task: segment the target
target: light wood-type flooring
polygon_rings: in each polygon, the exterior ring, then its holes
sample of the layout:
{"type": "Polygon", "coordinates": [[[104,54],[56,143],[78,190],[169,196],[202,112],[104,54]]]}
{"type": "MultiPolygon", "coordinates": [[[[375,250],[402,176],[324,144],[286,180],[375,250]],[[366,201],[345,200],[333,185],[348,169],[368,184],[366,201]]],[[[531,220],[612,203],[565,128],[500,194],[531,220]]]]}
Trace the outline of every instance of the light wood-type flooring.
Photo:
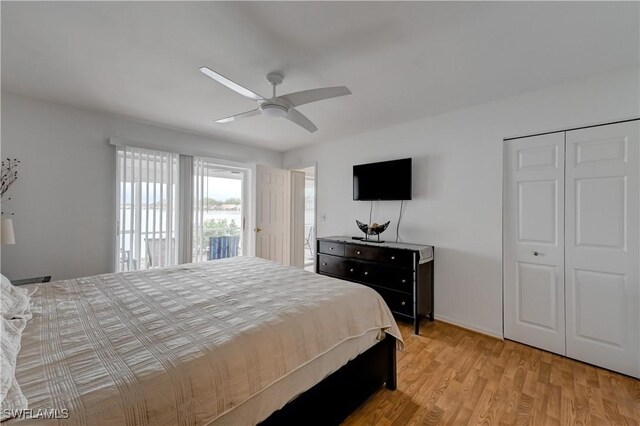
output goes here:
{"type": "Polygon", "coordinates": [[[419,336],[412,335],[412,325],[400,324],[406,347],[404,352],[398,353],[398,384],[396,392],[381,388],[345,421],[345,425],[417,425],[421,424],[526,425],[640,425],[640,381],[632,378],[510,341],[503,341],[437,321],[433,323],[422,322],[419,336]]]}

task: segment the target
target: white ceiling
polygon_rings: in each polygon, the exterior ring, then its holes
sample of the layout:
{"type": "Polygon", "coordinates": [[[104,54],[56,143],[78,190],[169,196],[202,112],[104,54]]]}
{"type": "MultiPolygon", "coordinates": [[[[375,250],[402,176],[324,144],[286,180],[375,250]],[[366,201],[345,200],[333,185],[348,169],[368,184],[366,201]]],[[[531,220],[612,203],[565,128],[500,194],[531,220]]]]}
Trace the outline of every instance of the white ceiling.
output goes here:
{"type": "Polygon", "coordinates": [[[210,135],[215,138],[261,146],[281,151],[380,128],[629,66],[639,65],[639,2],[464,2],[393,3],[389,2],[322,3],[256,2],[217,3],[203,2],[2,2],[2,88],[11,92],[132,117],[210,135]],[[353,95],[299,107],[320,129],[313,135],[285,120],[260,116],[229,124],[214,124],[212,120],[255,108],[255,104],[201,74],[197,69],[204,64],[257,92],[267,96],[270,90],[264,76],[271,71],[281,71],[286,77],[279,94],[325,86],[348,85],[353,95]]]}

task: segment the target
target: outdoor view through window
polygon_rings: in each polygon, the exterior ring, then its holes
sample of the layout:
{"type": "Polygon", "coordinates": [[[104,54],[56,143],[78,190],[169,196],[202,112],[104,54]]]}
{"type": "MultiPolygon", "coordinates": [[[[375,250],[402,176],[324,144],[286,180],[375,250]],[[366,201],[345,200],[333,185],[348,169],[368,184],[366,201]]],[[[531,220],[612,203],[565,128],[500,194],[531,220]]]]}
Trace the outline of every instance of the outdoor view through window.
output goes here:
{"type": "Polygon", "coordinates": [[[242,208],[243,172],[211,163],[207,159],[199,158],[194,158],[193,209],[193,238],[192,261],[197,262],[207,260],[238,256],[242,254],[242,232],[243,212],[242,208]]]}

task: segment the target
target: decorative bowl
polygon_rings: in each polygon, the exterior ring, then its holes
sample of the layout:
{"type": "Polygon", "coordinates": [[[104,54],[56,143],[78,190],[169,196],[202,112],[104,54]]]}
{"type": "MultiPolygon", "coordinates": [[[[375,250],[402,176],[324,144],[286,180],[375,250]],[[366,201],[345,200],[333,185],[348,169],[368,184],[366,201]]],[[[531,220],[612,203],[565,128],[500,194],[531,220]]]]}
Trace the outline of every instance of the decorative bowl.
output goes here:
{"type": "Polygon", "coordinates": [[[357,220],[356,221],[358,228],[368,236],[371,235],[376,236],[380,234],[386,230],[390,223],[390,220],[381,225],[374,223],[370,226],[357,220]]]}

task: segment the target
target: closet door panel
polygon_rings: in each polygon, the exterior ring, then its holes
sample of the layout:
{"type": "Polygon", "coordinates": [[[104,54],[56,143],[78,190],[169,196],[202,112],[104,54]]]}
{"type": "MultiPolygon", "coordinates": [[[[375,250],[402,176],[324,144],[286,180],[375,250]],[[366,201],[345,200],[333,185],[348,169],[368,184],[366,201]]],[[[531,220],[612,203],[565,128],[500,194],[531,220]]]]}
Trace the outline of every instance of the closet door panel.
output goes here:
{"type": "Polygon", "coordinates": [[[640,292],[639,275],[640,253],[639,249],[640,229],[639,201],[640,191],[639,169],[640,163],[639,143],[640,122],[635,121],[566,132],[566,188],[565,255],[567,356],[640,378],[640,292]]]}
{"type": "Polygon", "coordinates": [[[504,303],[505,337],[514,340],[561,354],[565,354],[564,302],[564,133],[558,133],[509,141],[505,142],[505,172],[504,259],[504,303]]]}

